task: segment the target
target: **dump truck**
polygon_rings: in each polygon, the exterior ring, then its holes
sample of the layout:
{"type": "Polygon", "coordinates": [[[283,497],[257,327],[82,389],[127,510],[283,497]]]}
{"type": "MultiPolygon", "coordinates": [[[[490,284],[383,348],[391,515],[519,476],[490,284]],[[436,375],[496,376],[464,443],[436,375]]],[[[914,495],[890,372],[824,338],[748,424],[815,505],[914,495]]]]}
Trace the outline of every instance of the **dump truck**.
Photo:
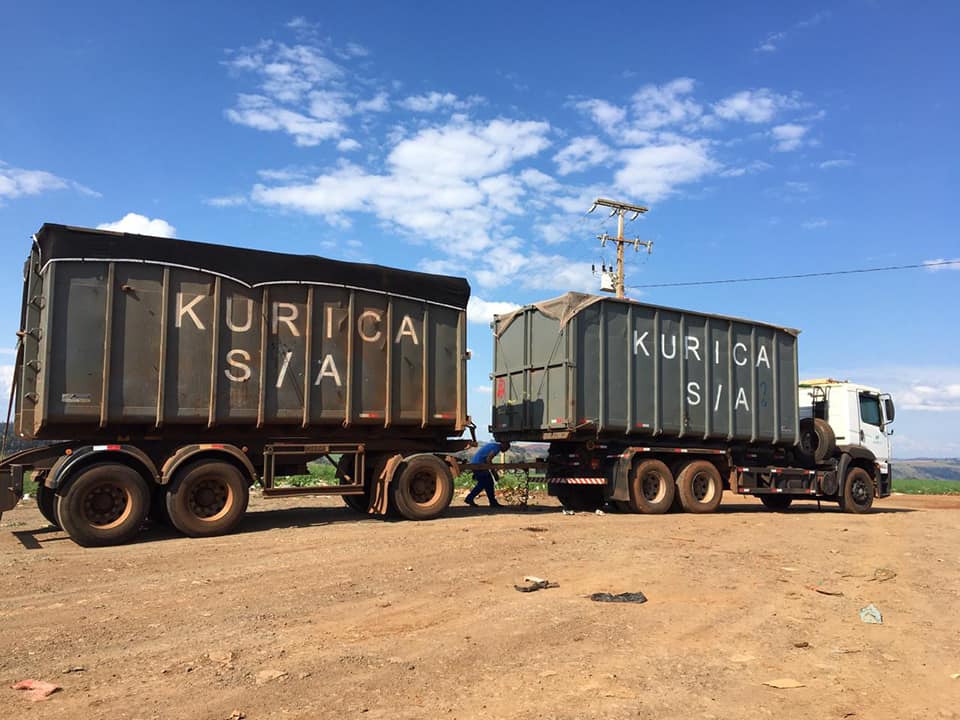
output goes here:
{"type": "Polygon", "coordinates": [[[261,482],[265,497],[339,493],[356,511],[432,519],[449,505],[458,468],[453,454],[475,442],[463,433],[473,427],[466,413],[466,307],[470,290],[466,280],[370,265],[162,238],[46,224],[36,234],[23,273],[22,309],[13,388],[15,434],[43,444],[0,460],[0,513],[13,507],[22,495],[25,476],[38,481],[37,502],[44,517],[82,545],[110,545],[132,539],[148,514],[193,537],[223,534],[235,528],[246,510],[250,486],[261,482]],[[305,463],[322,456],[336,463],[339,486],[286,487],[276,483],[279,475],[305,471],[305,463]]]}
{"type": "Polygon", "coordinates": [[[698,514],[716,511],[724,491],[758,497],[769,509],[784,510],[796,499],[836,501],[846,512],[867,513],[875,498],[891,494],[890,427],[895,411],[891,396],[875,388],[829,379],[801,382],[798,375],[797,330],[738,318],[687,311],[628,300],[574,292],[495,317],[493,324],[494,347],[492,433],[500,442],[532,441],[549,443],[545,469],[550,493],[571,508],[593,509],[608,501],[627,511],[656,514],[679,508],[698,514]]]}

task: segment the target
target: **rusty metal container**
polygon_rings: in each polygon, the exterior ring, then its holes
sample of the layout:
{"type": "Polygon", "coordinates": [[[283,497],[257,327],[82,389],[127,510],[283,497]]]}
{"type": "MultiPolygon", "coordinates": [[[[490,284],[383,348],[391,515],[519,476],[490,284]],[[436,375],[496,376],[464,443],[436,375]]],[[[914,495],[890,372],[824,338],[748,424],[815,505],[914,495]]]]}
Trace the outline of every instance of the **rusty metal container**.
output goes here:
{"type": "Polygon", "coordinates": [[[25,271],[21,342],[17,365],[16,429],[23,437],[80,439],[119,436],[260,437],[351,437],[351,433],[430,438],[459,434],[466,425],[466,305],[470,290],[465,280],[353,263],[47,224],[37,234],[25,271]]]}
{"type": "Polygon", "coordinates": [[[794,445],[798,437],[798,397],[797,330],[741,319],[668,308],[626,300],[570,293],[559,298],[532,305],[495,319],[492,430],[499,440],[557,440],[591,436],[609,438],[632,436],[694,443],[725,442],[794,445]]]}

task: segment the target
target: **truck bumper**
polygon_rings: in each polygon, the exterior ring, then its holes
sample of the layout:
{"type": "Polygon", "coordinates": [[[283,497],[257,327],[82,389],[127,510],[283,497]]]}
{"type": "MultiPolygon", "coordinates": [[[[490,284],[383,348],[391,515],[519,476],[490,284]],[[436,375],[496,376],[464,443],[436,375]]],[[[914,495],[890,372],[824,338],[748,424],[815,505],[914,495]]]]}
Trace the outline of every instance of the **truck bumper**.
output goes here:
{"type": "Polygon", "coordinates": [[[23,483],[24,467],[21,465],[10,465],[0,469],[0,515],[5,512],[14,508],[22,497],[23,491],[23,483]]]}

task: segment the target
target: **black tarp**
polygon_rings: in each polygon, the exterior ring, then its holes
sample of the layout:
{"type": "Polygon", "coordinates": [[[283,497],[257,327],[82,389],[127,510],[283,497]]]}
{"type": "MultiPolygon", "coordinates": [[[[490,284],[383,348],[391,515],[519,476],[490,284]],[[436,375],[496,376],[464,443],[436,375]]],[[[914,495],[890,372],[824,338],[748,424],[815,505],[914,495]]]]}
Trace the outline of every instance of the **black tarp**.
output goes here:
{"type": "Polygon", "coordinates": [[[312,255],[298,255],[240,248],[190,241],[82,228],[46,223],[36,234],[42,265],[52,261],[69,259],[146,261],[190,267],[234,278],[252,287],[269,283],[322,283],[368,289],[425,300],[466,309],[470,291],[468,282],[462,278],[408,271],[376,265],[346,262],[312,255]]]}

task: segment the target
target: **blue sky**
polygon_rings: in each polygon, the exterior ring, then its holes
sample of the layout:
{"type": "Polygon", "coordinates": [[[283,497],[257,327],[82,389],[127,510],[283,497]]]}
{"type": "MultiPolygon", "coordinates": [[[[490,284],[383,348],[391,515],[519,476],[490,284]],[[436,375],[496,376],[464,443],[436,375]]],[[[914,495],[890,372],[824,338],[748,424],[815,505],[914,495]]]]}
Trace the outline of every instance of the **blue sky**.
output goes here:
{"type": "MultiPolygon", "coordinates": [[[[486,321],[492,311],[574,290],[596,290],[589,265],[614,258],[594,237],[616,226],[602,214],[584,215],[599,195],[649,205],[652,211],[627,232],[656,242],[652,256],[629,255],[627,285],[896,265],[959,258],[957,201],[960,197],[956,31],[960,13],[957,4],[853,1],[836,3],[673,3],[606,5],[559,3],[231,3],[228,10],[214,3],[5,3],[0,33],[0,263],[0,338],[0,375],[8,382],[20,301],[20,267],[33,232],[44,222],[120,228],[241,246],[314,254],[467,276],[474,290],[470,329],[471,412],[483,428],[489,422],[490,339],[486,321]]],[[[895,392],[899,410],[894,439],[898,456],[960,456],[960,339],[956,319],[960,265],[947,268],[750,284],[631,290],[631,296],[656,303],[741,316],[801,328],[801,374],[842,376],[895,392]]]]}

